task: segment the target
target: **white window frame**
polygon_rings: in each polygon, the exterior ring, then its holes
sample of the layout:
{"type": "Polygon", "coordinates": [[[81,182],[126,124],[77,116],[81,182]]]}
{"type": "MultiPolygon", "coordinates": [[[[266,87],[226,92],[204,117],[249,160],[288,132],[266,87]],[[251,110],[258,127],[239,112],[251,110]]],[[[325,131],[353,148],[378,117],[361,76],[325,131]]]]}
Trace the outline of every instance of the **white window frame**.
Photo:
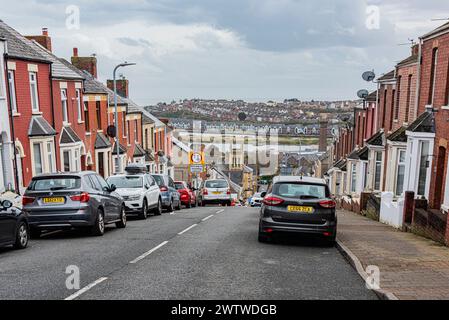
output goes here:
{"type": "Polygon", "coordinates": [[[64,147],[60,149],[61,171],[64,172],[76,172],[81,171],[81,151],[82,147],[79,145],[76,145],[68,147],[64,147]],[[69,157],[69,171],[65,171],[64,164],[64,153],[68,151],[69,157]]]}
{"type": "Polygon", "coordinates": [[[81,91],[80,89],[76,89],[75,93],[76,97],[77,110],[78,114],[78,121],[80,124],[83,120],[83,116],[84,110],[82,107],[81,95],[81,91]]]}
{"type": "Polygon", "coordinates": [[[356,162],[352,162],[351,165],[351,193],[356,193],[357,191],[357,164],[356,162]]]}
{"type": "Polygon", "coordinates": [[[400,149],[398,149],[397,154],[396,170],[395,175],[394,184],[393,189],[394,187],[394,194],[397,196],[401,196],[404,192],[406,183],[406,179],[405,174],[406,176],[406,171],[407,157],[406,150],[400,149]],[[404,178],[403,183],[402,190],[401,194],[398,194],[398,188],[399,170],[400,166],[404,168],[404,178]],[[401,153],[405,154],[404,155],[404,159],[401,163],[401,153]]]}
{"type": "Polygon", "coordinates": [[[32,168],[32,172],[33,176],[37,175],[36,170],[35,163],[36,165],[36,160],[34,157],[34,145],[39,145],[41,157],[42,167],[42,173],[50,173],[56,171],[55,151],[54,146],[54,141],[53,136],[52,138],[38,139],[30,139],[30,145],[32,168]],[[50,156],[51,158],[52,161],[50,161],[50,156]],[[50,145],[50,149],[48,148],[50,145]]]}
{"type": "Polygon", "coordinates": [[[382,174],[383,152],[381,151],[374,151],[374,163],[373,174],[374,172],[373,179],[373,187],[374,191],[380,191],[382,188],[382,174]],[[376,177],[378,172],[378,168],[380,170],[379,179],[379,187],[377,190],[376,185],[376,177]],[[379,153],[381,158],[379,161],[377,158],[377,157],[379,153]],[[377,168],[377,164],[379,164],[380,162],[380,166],[381,167],[377,168]]]}
{"type": "Polygon", "coordinates": [[[14,70],[8,70],[7,73],[8,82],[9,88],[9,92],[11,108],[14,114],[18,112],[17,107],[16,91],[15,80],[15,75],[14,70]]]}
{"type": "Polygon", "coordinates": [[[33,113],[34,112],[38,112],[40,111],[39,100],[38,85],[37,76],[37,72],[29,72],[30,92],[31,104],[33,113]],[[35,99],[32,98],[34,97],[35,99]]]}
{"type": "Polygon", "coordinates": [[[63,123],[65,124],[69,123],[68,114],[68,104],[67,89],[61,89],[61,99],[62,113],[63,123]]]}

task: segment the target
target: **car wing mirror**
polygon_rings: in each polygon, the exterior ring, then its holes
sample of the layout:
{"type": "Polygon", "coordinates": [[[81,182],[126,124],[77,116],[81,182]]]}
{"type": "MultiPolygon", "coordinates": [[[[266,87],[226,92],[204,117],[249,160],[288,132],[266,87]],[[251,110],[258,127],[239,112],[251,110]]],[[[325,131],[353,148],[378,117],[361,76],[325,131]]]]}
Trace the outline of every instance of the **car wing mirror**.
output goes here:
{"type": "Polygon", "coordinates": [[[145,184],[145,188],[148,189],[150,188],[150,185],[149,184],[145,184]]]}
{"type": "Polygon", "coordinates": [[[262,192],[261,194],[261,198],[265,198],[267,194],[267,192],[262,192]]]}
{"type": "Polygon", "coordinates": [[[113,184],[109,187],[109,191],[112,192],[116,191],[117,189],[117,187],[113,184]]]}
{"type": "Polygon", "coordinates": [[[5,210],[13,207],[13,203],[12,202],[8,200],[3,200],[1,204],[3,209],[5,210]]]}

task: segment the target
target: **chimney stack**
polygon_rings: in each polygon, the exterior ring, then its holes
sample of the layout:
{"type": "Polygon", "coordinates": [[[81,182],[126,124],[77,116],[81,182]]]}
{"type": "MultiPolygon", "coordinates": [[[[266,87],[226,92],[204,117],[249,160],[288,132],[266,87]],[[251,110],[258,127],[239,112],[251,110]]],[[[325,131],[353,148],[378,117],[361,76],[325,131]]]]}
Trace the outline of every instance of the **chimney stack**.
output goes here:
{"type": "MultiPolygon", "coordinates": [[[[117,94],[125,98],[129,98],[129,81],[123,77],[119,79],[116,79],[116,82],[117,94]]],[[[113,81],[114,80],[107,80],[107,87],[112,90],[114,90],[113,81]]]]}
{"type": "Polygon", "coordinates": [[[418,55],[419,53],[419,44],[415,44],[416,45],[413,45],[411,50],[412,52],[411,51],[412,56],[418,55]]]}
{"type": "Polygon", "coordinates": [[[42,33],[41,35],[29,36],[25,36],[27,39],[36,41],[38,43],[49,51],[50,51],[51,53],[52,49],[51,37],[49,37],[48,28],[44,27],[42,29],[42,33]]]}
{"type": "Polygon", "coordinates": [[[84,70],[88,72],[95,78],[97,78],[97,60],[95,56],[81,57],[78,54],[78,48],[74,47],[76,48],[73,48],[73,55],[71,58],[71,63],[76,67],[81,70],[84,70]]]}

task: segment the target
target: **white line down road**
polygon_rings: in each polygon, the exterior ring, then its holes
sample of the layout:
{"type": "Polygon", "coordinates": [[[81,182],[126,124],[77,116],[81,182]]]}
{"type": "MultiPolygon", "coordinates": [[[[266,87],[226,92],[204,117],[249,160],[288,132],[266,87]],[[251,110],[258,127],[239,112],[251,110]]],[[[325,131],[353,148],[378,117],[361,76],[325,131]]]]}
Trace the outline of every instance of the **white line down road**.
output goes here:
{"type": "Polygon", "coordinates": [[[89,290],[95,286],[99,284],[108,279],[107,277],[104,277],[100,278],[83,288],[66,298],[63,300],[73,300],[75,299],[89,290]]]}
{"type": "Polygon", "coordinates": [[[187,232],[197,226],[197,224],[195,224],[187,228],[179,233],[177,234],[180,235],[181,235],[187,232]]]}
{"type": "Polygon", "coordinates": [[[145,258],[149,255],[156,251],[167,244],[168,242],[169,241],[165,241],[163,242],[157,246],[143,254],[130,262],[130,264],[135,264],[145,258]]]}
{"type": "Polygon", "coordinates": [[[201,220],[204,222],[208,220],[214,216],[215,215],[211,215],[207,217],[201,220]]]}

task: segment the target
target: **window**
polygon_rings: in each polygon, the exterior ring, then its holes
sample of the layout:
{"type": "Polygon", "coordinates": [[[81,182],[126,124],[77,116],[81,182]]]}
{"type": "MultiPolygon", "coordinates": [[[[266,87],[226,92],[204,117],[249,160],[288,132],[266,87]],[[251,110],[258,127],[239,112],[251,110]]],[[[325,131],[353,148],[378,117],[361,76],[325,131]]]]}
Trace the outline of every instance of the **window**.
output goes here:
{"type": "Polygon", "coordinates": [[[144,147],[147,151],[149,148],[149,133],[148,129],[145,129],[145,134],[144,147]]]}
{"type": "Polygon", "coordinates": [[[81,122],[82,120],[82,116],[83,114],[81,106],[81,93],[80,89],[77,89],[76,92],[76,101],[78,117],[78,121],[81,122]]]}
{"type": "Polygon", "coordinates": [[[81,186],[81,179],[78,177],[72,177],[69,176],[65,177],[49,177],[43,178],[33,179],[28,188],[28,190],[33,191],[60,190],[68,190],[79,189],[81,186]]]}
{"type": "Polygon", "coordinates": [[[47,142],[47,153],[48,161],[49,171],[52,172],[54,171],[53,151],[53,146],[51,142],[47,142]]]}
{"type": "Polygon", "coordinates": [[[448,69],[447,76],[446,80],[447,78],[446,91],[446,106],[449,106],[449,61],[448,64],[448,69]]]}
{"type": "Polygon", "coordinates": [[[397,120],[399,119],[399,112],[400,104],[401,86],[402,76],[399,76],[397,82],[397,89],[396,102],[396,106],[394,115],[394,119],[397,120]]]}
{"type": "Polygon", "coordinates": [[[411,89],[412,79],[413,75],[409,75],[408,77],[407,90],[407,98],[405,114],[405,122],[408,123],[409,119],[410,108],[411,102],[411,89]]]}
{"type": "Polygon", "coordinates": [[[66,172],[70,172],[70,151],[67,150],[63,152],[63,171],[66,172]]]}
{"type": "Polygon", "coordinates": [[[436,73],[438,62],[438,48],[433,48],[432,58],[431,73],[429,91],[428,105],[433,105],[434,103],[435,92],[436,82],[436,73]]]}
{"type": "Polygon", "coordinates": [[[17,112],[17,102],[16,97],[15,78],[14,71],[10,70],[8,72],[8,79],[9,91],[9,95],[11,107],[13,112],[17,112]]]}
{"type": "Polygon", "coordinates": [[[136,189],[143,188],[143,178],[139,176],[114,176],[112,177],[111,177],[107,180],[109,184],[110,185],[114,185],[119,189],[136,189]]]}
{"type": "Polygon", "coordinates": [[[385,128],[386,115],[387,109],[387,100],[388,90],[385,90],[384,95],[383,107],[382,122],[382,128],[385,128]]]}
{"type": "Polygon", "coordinates": [[[127,121],[127,140],[128,144],[131,144],[130,129],[130,125],[131,123],[127,121]]]}
{"type": "Polygon", "coordinates": [[[138,142],[138,121],[136,118],[134,128],[134,138],[135,142],[138,142]]]}
{"type": "Polygon", "coordinates": [[[97,129],[100,130],[101,128],[101,106],[100,101],[96,101],[96,113],[97,129]]]}
{"type": "Polygon", "coordinates": [[[273,195],[277,195],[282,197],[298,199],[323,199],[327,198],[328,192],[326,186],[322,185],[313,184],[291,183],[278,183],[273,186],[273,192],[272,190],[273,195]]]}
{"type": "Polygon", "coordinates": [[[429,155],[430,145],[429,141],[422,141],[421,144],[421,149],[419,170],[418,185],[418,195],[423,196],[425,195],[426,190],[427,174],[427,170],[429,166],[429,162],[428,159],[429,155]]]}
{"type": "Polygon", "coordinates": [[[154,149],[154,128],[152,127],[150,131],[150,138],[151,140],[150,139],[151,143],[151,148],[154,149]]]}
{"type": "Polygon", "coordinates": [[[30,89],[31,99],[32,107],[32,111],[34,112],[38,112],[39,110],[39,99],[38,92],[37,75],[35,72],[31,72],[29,73],[30,89]]]}
{"type": "Polygon", "coordinates": [[[400,150],[398,156],[397,170],[396,185],[396,194],[397,196],[401,196],[404,190],[405,171],[406,163],[406,151],[404,150],[400,150]]]}
{"type": "Polygon", "coordinates": [[[363,190],[365,190],[367,186],[367,184],[368,178],[367,180],[368,174],[368,165],[365,161],[363,164],[364,170],[363,169],[364,175],[363,186],[363,190]]]}
{"type": "Polygon", "coordinates": [[[395,110],[395,104],[396,90],[394,90],[392,91],[391,102],[391,106],[390,123],[390,132],[393,128],[393,117],[395,110]]]}
{"type": "Polygon", "coordinates": [[[127,126],[126,117],[124,112],[122,112],[122,123],[123,137],[125,138],[127,134],[127,126]]]}
{"type": "Polygon", "coordinates": [[[381,174],[382,168],[382,152],[376,152],[375,159],[375,175],[374,186],[374,190],[379,191],[380,191],[381,174]]]}
{"type": "Polygon", "coordinates": [[[80,166],[80,160],[79,151],[80,150],[76,149],[74,151],[74,159],[75,171],[80,171],[81,167],[80,166]]]}
{"type": "Polygon", "coordinates": [[[90,131],[89,120],[89,114],[88,103],[86,100],[84,103],[84,114],[85,124],[84,122],[85,127],[85,131],[88,132],[90,131]]]}
{"type": "Polygon", "coordinates": [[[42,155],[41,144],[39,143],[34,143],[33,146],[34,162],[35,174],[37,175],[43,173],[43,166],[42,155]]]}
{"type": "Polygon", "coordinates": [[[351,192],[355,193],[356,192],[357,174],[357,167],[355,163],[353,163],[351,167],[352,168],[351,173],[351,192]]]}
{"type": "Polygon", "coordinates": [[[67,94],[67,90],[65,89],[61,89],[61,96],[62,110],[63,122],[68,123],[68,107],[67,94]]]}

